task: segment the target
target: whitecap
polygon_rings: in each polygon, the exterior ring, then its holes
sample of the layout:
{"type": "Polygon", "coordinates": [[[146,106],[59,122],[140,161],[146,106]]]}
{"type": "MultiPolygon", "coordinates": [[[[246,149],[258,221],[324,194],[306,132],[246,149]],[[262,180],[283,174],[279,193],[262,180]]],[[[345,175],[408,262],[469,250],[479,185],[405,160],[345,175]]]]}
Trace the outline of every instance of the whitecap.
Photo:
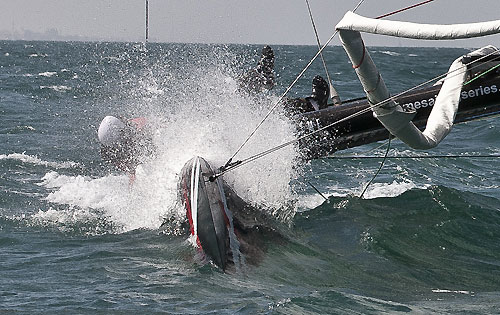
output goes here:
{"type": "Polygon", "coordinates": [[[300,210],[304,210],[313,209],[319,206],[325,202],[324,195],[328,199],[331,197],[346,197],[352,194],[352,190],[344,187],[338,186],[329,186],[327,187],[318,187],[320,191],[323,196],[316,192],[312,192],[311,194],[301,196],[297,202],[297,206],[300,210]]]}
{"type": "Polygon", "coordinates": [[[50,207],[47,211],[40,210],[27,218],[24,214],[20,219],[23,220],[28,219],[29,225],[34,225],[55,228],[64,233],[67,232],[71,233],[76,231],[87,235],[98,235],[107,234],[114,231],[114,227],[107,219],[91,209],[85,209],[73,208],[64,210],[56,209],[50,207]]]}
{"type": "Polygon", "coordinates": [[[391,51],[380,51],[380,53],[385,54],[391,56],[400,56],[400,53],[395,52],[391,51]]]}
{"type": "Polygon", "coordinates": [[[67,86],[61,85],[57,85],[59,86],[53,85],[55,86],[40,86],[40,89],[51,89],[58,92],[65,92],[71,90],[72,88],[67,86]]]}
{"type": "Polygon", "coordinates": [[[49,55],[45,54],[40,54],[32,53],[34,54],[30,54],[29,57],[46,57],[49,55]]]}
{"type": "Polygon", "coordinates": [[[58,169],[63,168],[73,168],[79,166],[79,164],[75,162],[70,161],[64,162],[57,162],[45,161],[35,156],[27,155],[24,153],[13,153],[8,155],[0,154],[0,160],[16,160],[21,162],[35,165],[39,165],[58,169]]]}
{"type": "MultiPolygon", "coordinates": [[[[53,171],[47,173],[42,179],[40,185],[51,191],[44,200],[51,203],[70,207],[68,209],[59,210],[51,215],[58,217],[68,217],[73,210],[78,214],[70,217],[71,223],[76,225],[84,223],[90,216],[97,220],[102,216],[116,227],[116,232],[124,232],[140,228],[157,229],[166,217],[176,216],[171,207],[175,205],[177,196],[176,191],[172,191],[165,187],[161,188],[154,187],[157,183],[150,177],[146,178],[138,172],[136,182],[133,187],[129,186],[129,178],[125,175],[109,175],[99,178],[93,178],[86,176],[67,176],[53,171]]],[[[184,212],[178,215],[183,217],[184,212]]]]}
{"type": "Polygon", "coordinates": [[[417,186],[415,183],[406,181],[400,182],[395,180],[391,183],[372,183],[368,188],[365,193],[363,197],[365,199],[372,199],[384,197],[397,197],[405,192],[415,188],[420,189],[427,189],[430,185],[417,186]]]}
{"type": "Polygon", "coordinates": [[[460,294],[469,295],[471,294],[471,291],[465,290],[456,290],[438,289],[433,289],[432,292],[435,293],[456,293],[460,294]]]}
{"type": "Polygon", "coordinates": [[[46,71],[48,72],[44,72],[37,74],[40,76],[47,77],[51,77],[58,74],[56,73],[58,72],[54,72],[46,71]]]}

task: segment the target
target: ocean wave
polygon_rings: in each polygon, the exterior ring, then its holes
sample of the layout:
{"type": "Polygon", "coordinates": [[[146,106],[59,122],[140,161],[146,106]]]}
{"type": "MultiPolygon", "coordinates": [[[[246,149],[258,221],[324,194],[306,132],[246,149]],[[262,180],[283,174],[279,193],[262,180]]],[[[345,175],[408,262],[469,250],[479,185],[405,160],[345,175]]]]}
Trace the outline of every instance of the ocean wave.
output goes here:
{"type": "MultiPolygon", "coordinates": [[[[410,190],[417,189],[425,190],[429,188],[429,184],[418,185],[409,181],[399,181],[395,180],[391,183],[374,183],[369,186],[362,199],[390,198],[397,197],[410,190]]],[[[325,188],[320,188],[320,191],[323,196],[316,192],[301,196],[298,202],[299,209],[313,209],[321,205],[326,200],[322,197],[324,196],[329,199],[332,197],[340,197],[359,196],[364,188],[364,184],[362,187],[352,188],[348,188],[340,186],[329,186],[325,188]]]]}
{"type": "Polygon", "coordinates": [[[58,92],[65,92],[71,90],[72,90],[72,88],[67,86],[61,85],[54,85],[52,86],[40,86],[40,89],[51,89],[58,92]]]}
{"type": "Polygon", "coordinates": [[[52,207],[45,211],[40,210],[29,217],[18,218],[21,220],[27,220],[28,225],[54,228],[64,233],[75,233],[87,235],[102,235],[116,232],[112,222],[109,222],[106,217],[102,216],[99,212],[89,209],[72,208],[63,210],[55,209],[52,207]]]}
{"type": "MultiPolygon", "coordinates": [[[[176,204],[177,197],[176,192],[172,192],[163,188],[155,189],[151,179],[145,177],[138,172],[134,186],[129,186],[129,178],[125,175],[109,175],[98,178],[93,178],[86,176],[67,176],[53,171],[47,173],[42,179],[40,185],[52,191],[46,196],[45,200],[53,204],[61,205],[70,209],[79,209],[97,216],[103,216],[116,227],[115,232],[124,232],[141,228],[150,229],[157,229],[161,224],[166,216],[173,216],[171,211],[177,211],[171,206],[176,204]]],[[[81,219],[85,220],[85,216],[75,215],[73,219],[73,224],[80,224],[81,219]]],[[[68,209],[64,209],[59,215],[66,217],[68,209]]]]}
{"type": "Polygon", "coordinates": [[[474,293],[468,290],[457,290],[439,289],[433,289],[432,292],[435,293],[456,293],[468,295],[472,294],[474,293]]]}
{"type": "Polygon", "coordinates": [[[54,162],[41,160],[40,158],[22,153],[13,153],[11,154],[0,154],[0,160],[12,160],[19,161],[23,163],[38,165],[55,168],[57,169],[74,168],[79,166],[79,163],[74,162],[70,161],[62,162],[54,162]]]}
{"type": "Polygon", "coordinates": [[[396,52],[390,51],[379,51],[380,53],[385,54],[391,56],[400,56],[401,54],[396,52]]]}
{"type": "Polygon", "coordinates": [[[322,196],[317,192],[313,191],[309,194],[301,195],[297,203],[297,207],[302,210],[313,209],[321,205],[325,200],[324,195],[326,198],[335,197],[345,197],[353,194],[353,190],[348,188],[336,185],[334,186],[330,186],[323,188],[319,188],[322,196]]]}
{"type": "Polygon", "coordinates": [[[48,54],[42,54],[32,53],[34,54],[30,54],[29,57],[48,57],[48,54]]]}
{"type": "Polygon", "coordinates": [[[415,183],[406,181],[399,182],[395,180],[391,183],[374,183],[369,186],[365,193],[363,197],[365,199],[371,199],[387,197],[395,197],[399,196],[408,191],[416,188],[424,190],[429,188],[431,185],[425,184],[419,188],[415,183]]]}
{"type": "Polygon", "coordinates": [[[48,77],[53,77],[51,76],[57,75],[57,72],[56,72],[46,71],[48,72],[44,72],[38,73],[39,76],[48,77]]]}
{"type": "Polygon", "coordinates": [[[30,125],[20,125],[16,126],[12,126],[14,127],[3,129],[5,130],[0,133],[4,134],[19,134],[24,132],[25,131],[33,131],[37,130],[32,126],[30,125]]]}

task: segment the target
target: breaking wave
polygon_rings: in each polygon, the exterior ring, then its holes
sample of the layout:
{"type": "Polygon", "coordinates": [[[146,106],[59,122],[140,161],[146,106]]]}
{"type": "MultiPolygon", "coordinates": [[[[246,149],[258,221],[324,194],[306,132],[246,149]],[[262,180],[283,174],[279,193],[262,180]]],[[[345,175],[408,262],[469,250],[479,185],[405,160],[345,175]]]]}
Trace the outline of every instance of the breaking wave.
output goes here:
{"type": "Polygon", "coordinates": [[[58,169],[65,168],[74,168],[79,166],[80,164],[72,161],[58,162],[49,161],[45,161],[35,156],[28,155],[23,153],[13,153],[11,154],[0,154],[0,160],[11,160],[24,163],[43,166],[50,167],[58,169]]]}

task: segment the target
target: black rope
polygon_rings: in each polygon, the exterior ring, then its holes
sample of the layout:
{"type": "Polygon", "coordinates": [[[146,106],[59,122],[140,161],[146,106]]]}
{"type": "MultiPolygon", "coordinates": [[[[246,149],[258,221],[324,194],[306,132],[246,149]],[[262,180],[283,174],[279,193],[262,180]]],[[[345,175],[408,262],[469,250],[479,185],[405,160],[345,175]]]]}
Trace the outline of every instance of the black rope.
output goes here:
{"type": "Polygon", "coordinates": [[[364,159],[368,160],[381,159],[387,160],[385,159],[431,159],[454,158],[500,158],[500,155],[493,154],[491,155],[421,155],[399,156],[355,156],[357,155],[349,156],[328,156],[323,158],[328,159],[347,159],[351,160],[356,159],[364,159]]]}
{"type": "Polygon", "coordinates": [[[407,10],[412,9],[414,8],[428,3],[433,1],[435,0],[428,0],[409,6],[392,12],[376,17],[376,19],[381,19],[398,13],[403,12],[407,10]]]}
{"type": "Polygon", "coordinates": [[[377,171],[372,178],[365,187],[360,196],[360,199],[362,199],[364,195],[364,194],[368,188],[378,175],[383,167],[384,164],[386,160],[387,159],[391,144],[391,137],[389,137],[385,154],[381,163],[377,171]]]}
{"type": "Polygon", "coordinates": [[[311,182],[307,181],[306,180],[307,184],[308,184],[322,197],[326,200],[324,201],[328,201],[328,198],[323,195],[311,182]]]}
{"type": "MultiPolygon", "coordinates": [[[[310,0],[305,0],[308,10],[312,25],[315,35],[318,47],[320,50],[322,46],[319,37],[314,20],[310,6],[309,1],[310,0]]],[[[327,78],[330,90],[330,96],[333,100],[333,96],[332,93],[334,93],[334,89],[332,85],[332,81],[324,58],[322,53],[321,52],[320,56],[327,78]]]]}

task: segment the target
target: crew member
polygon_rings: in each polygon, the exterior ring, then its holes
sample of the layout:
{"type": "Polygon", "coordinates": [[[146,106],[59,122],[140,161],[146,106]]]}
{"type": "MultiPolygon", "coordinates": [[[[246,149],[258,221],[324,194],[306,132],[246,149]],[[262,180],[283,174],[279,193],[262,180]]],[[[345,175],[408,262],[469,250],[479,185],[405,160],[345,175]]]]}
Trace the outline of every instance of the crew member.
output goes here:
{"type": "Polygon", "coordinates": [[[98,138],[101,145],[101,158],[105,161],[111,164],[120,170],[128,173],[132,184],[135,178],[135,168],[148,157],[155,153],[154,147],[150,130],[146,125],[146,119],[141,117],[127,120],[117,118],[113,116],[106,116],[102,121],[98,130],[98,138]]]}
{"type": "MultiPolygon", "coordinates": [[[[316,75],[312,81],[312,91],[311,96],[304,98],[289,99],[285,102],[287,107],[294,112],[305,112],[319,110],[328,107],[328,99],[330,94],[330,90],[329,85],[323,77],[316,75]]],[[[334,100],[334,105],[340,104],[340,100],[337,96],[334,100]]]]}
{"type": "Polygon", "coordinates": [[[265,90],[271,90],[275,85],[274,60],[275,59],[273,49],[267,45],[262,48],[261,57],[256,67],[250,70],[241,76],[240,81],[240,88],[249,92],[261,92],[265,90]]]}

